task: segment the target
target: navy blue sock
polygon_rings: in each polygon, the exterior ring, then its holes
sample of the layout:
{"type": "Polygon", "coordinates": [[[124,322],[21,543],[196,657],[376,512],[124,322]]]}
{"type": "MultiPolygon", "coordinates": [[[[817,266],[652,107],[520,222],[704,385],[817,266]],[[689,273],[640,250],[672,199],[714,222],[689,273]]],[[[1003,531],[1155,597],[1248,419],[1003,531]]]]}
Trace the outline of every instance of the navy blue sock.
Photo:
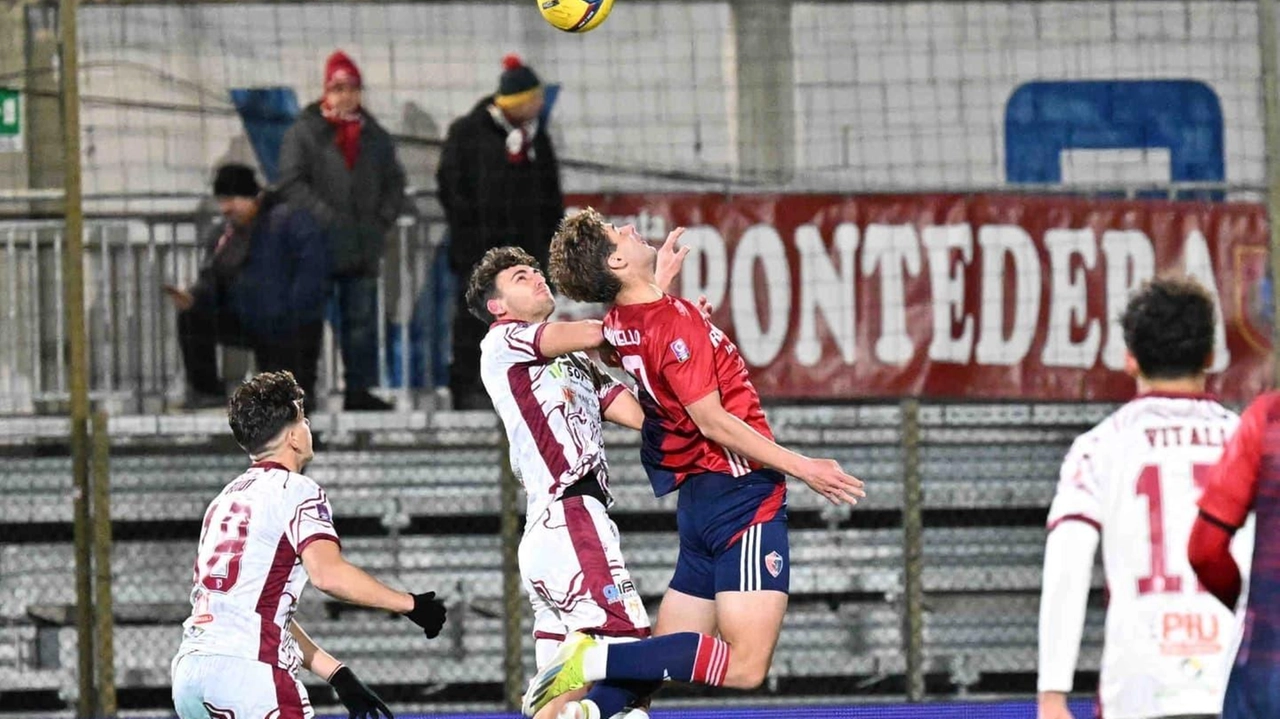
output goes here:
{"type": "Polygon", "coordinates": [[[717,638],[693,632],[684,632],[632,642],[605,645],[607,652],[604,677],[587,677],[600,680],[677,681],[719,686],[723,683],[729,662],[730,645],[717,638]]]}
{"type": "Polygon", "coordinates": [[[661,686],[661,682],[621,681],[607,681],[594,683],[584,699],[593,701],[599,709],[602,719],[607,719],[648,697],[661,686]]]}

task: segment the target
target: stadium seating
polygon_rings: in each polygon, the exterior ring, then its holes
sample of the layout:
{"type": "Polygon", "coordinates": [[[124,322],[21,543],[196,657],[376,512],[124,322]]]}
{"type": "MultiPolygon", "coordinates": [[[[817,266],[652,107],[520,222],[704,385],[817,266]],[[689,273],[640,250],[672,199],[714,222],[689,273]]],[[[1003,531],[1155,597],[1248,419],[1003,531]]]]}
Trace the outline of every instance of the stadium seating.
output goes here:
{"type": "MultiPolygon", "coordinates": [[[[316,417],[331,444],[307,472],[328,489],[350,559],[400,587],[437,589],[452,605],[450,624],[441,639],[427,643],[402,620],[345,608],[311,588],[303,597],[299,616],[328,649],[360,666],[362,674],[377,684],[489,684],[499,693],[503,677],[502,602],[498,434],[492,415],[442,412],[431,417],[316,417]]],[[[1073,436],[1108,411],[1104,406],[941,405],[921,408],[920,469],[924,491],[925,661],[929,673],[946,676],[960,693],[994,677],[1034,675],[1038,597],[1044,536],[1042,524],[1063,452],[1073,436]]],[[[904,672],[902,641],[903,554],[900,408],[869,405],[861,407],[789,407],[769,411],[780,438],[813,454],[835,457],[868,481],[869,498],[854,511],[836,510],[792,480],[792,604],[769,684],[811,678],[847,678],[847,694],[904,672]]],[[[164,687],[187,605],[199,518],[211,497],[245,465],[241,454],[209,444],[226,426],[218,415],[120,418],[113,422],[112,513],[118,530],[113,557],[116,671],[120,687],[164,687]]],[[[75,681],[74,551],[65,530],[54,542],[37,535],[0,547],[0,686],[52,692],[75,681]]],[[[678,546],[668,520],[674,497],[654,499],[639,465],[635,434],[610,429],[608,434],[618,521],[629,565],[652,613],[669,577],[678,546]]],[[[67,528],[71,520],[69,459],[37,456],[11,441],[1,489],[0,523],[67,528]]],[[[1091,610],[1080,670],[1097,670],[1101,613],[1091,610]]],[[[525,616],[526,665],[533,660],[525,616]]]]}

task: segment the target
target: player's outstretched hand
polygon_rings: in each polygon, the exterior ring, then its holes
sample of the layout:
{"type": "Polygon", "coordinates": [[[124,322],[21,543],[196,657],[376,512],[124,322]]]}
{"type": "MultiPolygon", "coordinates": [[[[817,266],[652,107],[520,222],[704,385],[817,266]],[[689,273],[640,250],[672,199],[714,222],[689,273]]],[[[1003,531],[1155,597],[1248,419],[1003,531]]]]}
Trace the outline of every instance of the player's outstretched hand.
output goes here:
{"type": "Polygon", "coordinates": [[[447,609],[445,603],[436,597],[434,591],[421,594],[414,594],[414,608],[404,615],[424,630],[426,637],[431,640],[439,635],[446,619],[447,609]]]}
{"type": "Polygon", "coordinates": [[[839,463],[830,459],[808,459],[807,465],[798,477],[802,481],[811,489],[837,505],[843,504],[856,505],[859,498],[865,497],[864,484],[861,480],[843,471],[839,463]]]}
{"type": "Polygon", "coordinates": [[[678,240],[685,231],[684,227],[677,227],[669,234],[657,254],[655,270],[655,281],[659,288],[666,292],[670,284],[679,273],[685,259],[690,251],[690,247],[677,247],[678,240]]]}
{"type": "Polygon", "coordinates": [[[341,703],[346,707],[349,713],[348,719],[378,719],[382,717],[394,719],[394,715],[377,694],[360,680],[351,669],[343,665],[329,679],[329,683],[335,690],[341,703]]]}

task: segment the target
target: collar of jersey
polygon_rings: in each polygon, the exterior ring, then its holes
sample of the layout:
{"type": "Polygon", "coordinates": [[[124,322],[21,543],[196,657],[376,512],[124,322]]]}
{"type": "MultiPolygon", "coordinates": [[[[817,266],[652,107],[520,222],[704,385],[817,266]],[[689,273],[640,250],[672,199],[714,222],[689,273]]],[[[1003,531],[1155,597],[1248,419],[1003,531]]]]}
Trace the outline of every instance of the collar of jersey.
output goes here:
{"type": "Polygon", "coordinates": [[[287,472],[290,471],[287,467],[277,462],[268,460],[257,462],[251,465],[250,469],[257,468],[269,470],[272,469],[279,469],[287,472]]]}

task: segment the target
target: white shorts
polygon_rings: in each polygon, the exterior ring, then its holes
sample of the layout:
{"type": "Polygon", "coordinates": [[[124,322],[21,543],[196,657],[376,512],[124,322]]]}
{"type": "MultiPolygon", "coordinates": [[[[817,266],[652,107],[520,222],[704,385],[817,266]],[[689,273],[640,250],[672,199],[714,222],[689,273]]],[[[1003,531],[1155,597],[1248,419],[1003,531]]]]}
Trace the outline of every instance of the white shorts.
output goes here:
{"type": "Polygon", "coordinates": [[[543,666],[567,634],[576,631],[607,639],[631,640],[648,636],[650,632],[649,618],[623,559],[617,528],[600,502],[591,496],[575,496],[552,503],[549,509],[528,527],[519,547],[518,558],[523,584],[534,609],[534,634],[538,665],[543,666]]]}
{"type": "Polygon", "coordinates": [[[174,706],[180,719],[312,719],[314,712],[303,684],[290,672],[258,661],[226,656],[195,654],[183,654],[174,658],[171,667],[174,706]]]}

